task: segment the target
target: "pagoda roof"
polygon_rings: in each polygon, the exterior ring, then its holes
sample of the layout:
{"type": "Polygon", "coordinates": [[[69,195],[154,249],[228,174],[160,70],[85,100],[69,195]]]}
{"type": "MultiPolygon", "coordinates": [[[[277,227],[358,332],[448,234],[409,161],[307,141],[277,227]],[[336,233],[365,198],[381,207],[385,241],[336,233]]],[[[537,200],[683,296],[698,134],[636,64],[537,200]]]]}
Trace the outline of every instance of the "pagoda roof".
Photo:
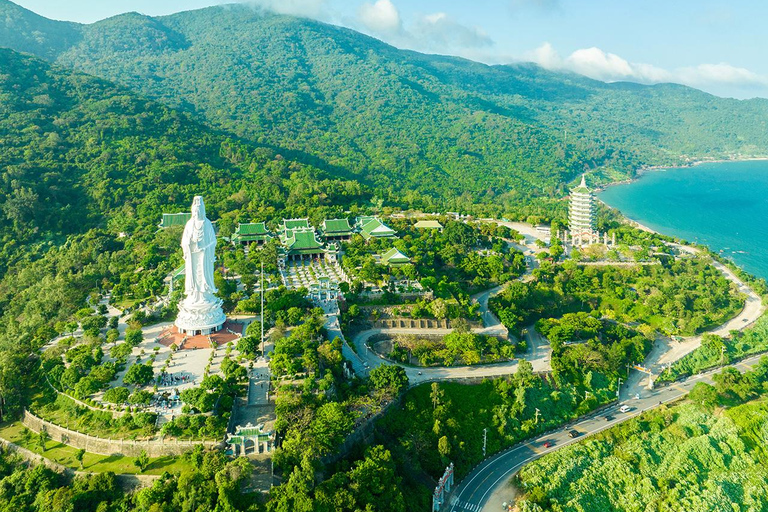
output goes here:
{"type": "Polygon", "coordinates": [[[396,232],[385,224],[380,219],[373,217],[361,226],[361,234],[365,239],[376,238],[391,238],[396,236],[396,232]]]}
{"type": "Polygon", "coordinates": [[[236,229],[236,233],[242,235],[269,235],[269,232],[266,227],[265,222],[259,222],[257,223],[239,223],[236,229]]]}
{"type": "Polygon", "coordinates": [[[187,221],[191,218],[191,212],[183,212],[181,213],[163,213],[162,216],[161,222],[159,225],[160,228],[167,228],[173,226],[181,225],[185,225],[187,221]]]}
{"type": "Polygon", "coordinates": [[[268,231],[264,222],[260,222],[258,223],[239,223],[234,234],[231,237],[232,241],[265,241],[272,238],[272,234],[268,231]]]}
{"type": "Polygon", "coordinates": [[[283,219],[281,226],[281,228],[285,230],[301,228],[309,229],[310,227],[308,220],[308,218],[297,218],[293,219],[283,219]]]}
{"type": "Polygon", "coordinates": [[[386,265],[401,264],[405,264],[410,263],[411,260],[397,248],[393,247],[381,255],[380,259],[381,263],[386,265]]]}
{"type": "Polygon", "coordinates": [[[581,178],[581,181],[579,185],[575,188],[571,190],[574,193],[583,193],[587,194],[592,192],[592,190],[587,187],[585,180],[585,175],[583,174],[581,178]]]}
{"type": "Polygon", "coordinates": [[[441,229],[444,227],[438,221],[434,220],[421,220],[415,223],[414,228],[419,229],[441,229]]]}
{"type": "Polygon", "coordinates": [[[322,227],[323,231],[326,235],[331,234],[348,234],[352,232],[352,228],[350,224],[348,219],[344,218],[345,219],[327,219],[323,221],[322,227]]]}
{"type": "Polygon", "coordinates": [[[323,251],[323,243],[318,239],[317,232],[312,228],[306,229],[290,229],[285,232],[281,238],[281,240],[287,252],[294,254],[318,253],[323,251]]]}

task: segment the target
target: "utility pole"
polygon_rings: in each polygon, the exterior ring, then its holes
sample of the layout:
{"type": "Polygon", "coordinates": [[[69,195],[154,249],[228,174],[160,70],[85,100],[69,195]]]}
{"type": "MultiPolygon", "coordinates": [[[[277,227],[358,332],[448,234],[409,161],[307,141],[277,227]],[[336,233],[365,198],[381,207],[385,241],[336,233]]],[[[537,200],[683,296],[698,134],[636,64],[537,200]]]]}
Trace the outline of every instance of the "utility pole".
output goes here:
{"type": "Polygon", "coordinates": [[[486,454],[487,442],[487,428],[484,428],[483,431],[483,456],[485,459],[486,454]]]}
{"type": "Polygon", "coordinates": [[[535,411],[535,422],[536,426],[538,424],[538,420],[540,413],[540,412],[539,408],[536,408],[535,411]]]}
{"type": "Polygon", "coordinates": [[[262,260],[261,264],[260,283],[261,307],[261,341],[262,357],[265,357],[264,334],[264,271],[264,265],[262,260]]]}
{"type": "Polygon", "coordinates": [[[726,346],[724,345],[722,345],[721,350],[721,366],[725,364],[725,360],[726,346]]]}
{"type": "Polygon", "coordinates": [[[618,377],[618,382],[616,395],[617,397],[617,401],[620,397],[620,389],[622,381],[621,377],[618,377]]]}

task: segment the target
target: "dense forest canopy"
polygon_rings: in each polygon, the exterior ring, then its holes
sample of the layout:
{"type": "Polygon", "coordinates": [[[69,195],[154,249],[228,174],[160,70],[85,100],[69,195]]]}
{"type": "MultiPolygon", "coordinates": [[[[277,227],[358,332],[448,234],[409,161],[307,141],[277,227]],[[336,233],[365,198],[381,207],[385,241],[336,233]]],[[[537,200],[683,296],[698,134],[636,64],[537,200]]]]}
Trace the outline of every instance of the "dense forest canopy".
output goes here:
{"type": "Polygon", "coordinates": [[[117,82],[174,107],[186,110],[209,124],[256,142],[284,150],[286,155],[345,178],[352,178],[385,190],[415,191],[438,199],[451,208],[474,209],[476,201],[491,205],[496,213],[530,204],[545,205],[548,198],[562,195],[566,183],[583,170],[599,168],[607,178],[625,177],[642,164],[673,164],[695,157],[765,154],[768,149],[768,100],[726,100],[689,88],[670,84],[651,86],[623,83],[608,84],[573,74],[550,72],[531,64],[489,66],[462,59],[404,51],[353,31],[306,19],[273,14],[242,5],[221,6],[156,18],[129,13],[88,25],[58,24],[1,0],[0,11],[9,20],[0,32],[0,44],[36,54],[117,82]]]}

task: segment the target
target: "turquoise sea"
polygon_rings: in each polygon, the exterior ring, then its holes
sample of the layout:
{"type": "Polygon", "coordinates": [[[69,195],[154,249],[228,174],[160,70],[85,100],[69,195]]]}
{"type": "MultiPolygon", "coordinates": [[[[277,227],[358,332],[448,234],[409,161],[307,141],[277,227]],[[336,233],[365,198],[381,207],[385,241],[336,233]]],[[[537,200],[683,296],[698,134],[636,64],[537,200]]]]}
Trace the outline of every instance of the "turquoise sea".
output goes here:
{"type": "Polygon", "coordinates": [[[597,195],[602,201],[619,210],[627,217],[664,234],[707,245],[713,250],[732,260],[750,273],[768,279],[768,161],[745,161],[701,164],[693,167],[650,171],[634,182],[609,187],[597,195]]]}

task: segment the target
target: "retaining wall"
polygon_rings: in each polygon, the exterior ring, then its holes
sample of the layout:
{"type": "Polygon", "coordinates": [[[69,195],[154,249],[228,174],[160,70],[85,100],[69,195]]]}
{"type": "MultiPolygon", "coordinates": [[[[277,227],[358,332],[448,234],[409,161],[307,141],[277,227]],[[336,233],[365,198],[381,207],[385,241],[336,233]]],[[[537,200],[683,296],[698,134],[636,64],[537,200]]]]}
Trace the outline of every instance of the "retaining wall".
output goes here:
{"type": "MultiPolygon", "coordinates": [[[[3,450],[18,455],[29,462],[35,464],[42,464],[51,469],[68,477],[92,475],[97,473],[81,471],[77,471],[57,463],[38,454],[8,441],[4,439],[0,439],[0,446],[3,450]]],[[[127,491],[135,488],[151,486],[153,482],[161,478],[161,475],[146,475],[116,474],[115,479],[122,489],[127,491]]]]}
{"type": "Polygon", "coordinates": [[[31,430],[38,432],[44,429],[49,433],[52,439],[88,452],[103,455],[122,455],[136,457],[144,450],[150,457],[171,456],[180,455],[191,450],[197,445],[201,445],[207,449],[218,449],[224,446],[223,441],[195,441],[161,440],[154,439],[141,441],[99,438],[65,428],[42,419],[25,410],[21,422],[31,430]]]}

